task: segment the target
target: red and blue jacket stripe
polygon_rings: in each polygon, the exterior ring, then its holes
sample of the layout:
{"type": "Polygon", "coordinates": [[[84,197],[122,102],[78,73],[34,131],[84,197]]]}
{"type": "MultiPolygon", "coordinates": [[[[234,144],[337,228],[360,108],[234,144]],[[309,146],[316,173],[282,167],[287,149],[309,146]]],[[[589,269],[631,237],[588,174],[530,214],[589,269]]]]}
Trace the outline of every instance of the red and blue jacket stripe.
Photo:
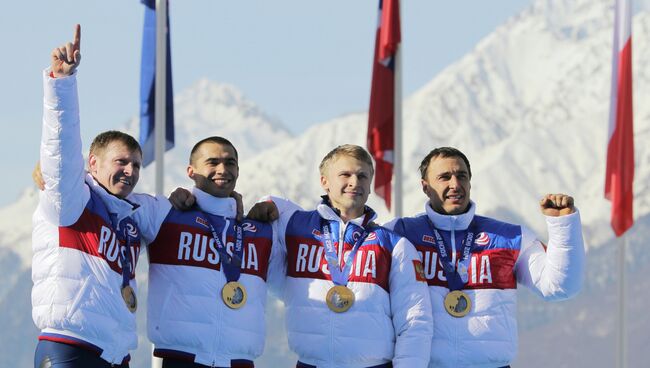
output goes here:
{"type": "MultiPolygon", "coordinates": [[[[474,216],[471,226],[475,233],[468,270],[470,278],[464,289],[512,289],[516,288],[517,283],[514,271],[516,262],[521,249],[522,232],[520,226],[506,223],[482,216],[474,216]],[[489,266],[489,270],[484,269],[489,266]]],[[[425,277],[430,286],[448,287],[440,262],[431,223],[425,214],[417,217],[397,219],[393,230],[405,237],[414,244],[422,259],[425,277]]],[[[443,238],[447,251],[451,253],[452,233],[455,238],[456,250],[456,259],[461,258],[460,249],[467,234],[468,229],[456,230],[443,230],[437,229],[443,238]]]]}

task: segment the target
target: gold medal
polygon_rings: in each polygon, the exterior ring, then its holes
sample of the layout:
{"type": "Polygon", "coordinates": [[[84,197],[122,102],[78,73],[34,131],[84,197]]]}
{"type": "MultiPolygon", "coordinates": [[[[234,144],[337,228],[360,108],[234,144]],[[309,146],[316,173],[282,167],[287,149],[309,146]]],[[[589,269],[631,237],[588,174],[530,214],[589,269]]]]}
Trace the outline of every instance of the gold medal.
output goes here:
{"type": "Polygon", "coordinates": [[[353,305],[355,300],[355,296],[353,292],[349,288],[340,285],[336,285],[329,290],[326,296],[326,301],[329,309],[337,313],[346,312],[353,305]]]}
{"type": "Polygon", "coordinates": [[[135,313],[137,309],[137,298],[135,293],[133,289],[130,285],[125,285],[121,290],[122,297],[124,301],[126,306],[129,310],[130,312],[135,313]]]}
{"type": "Polygon", "coordinates": [[[467,294],[460,290],[455,290],[448,293],[445,298],[444,303],[446,311],[452,316],[459,318],[466,316],[470,312],[471,306],[471,300],[467,294]]]}
{"type": "Polygon", "coordinates": [[[222,293],[222,298],[224,302],[229,308],[234,309],[238,309],[245,305],[247,299],[247,295],[245,287],[240,283],[236,281],[232,281],[223,286],[222,293]]]}

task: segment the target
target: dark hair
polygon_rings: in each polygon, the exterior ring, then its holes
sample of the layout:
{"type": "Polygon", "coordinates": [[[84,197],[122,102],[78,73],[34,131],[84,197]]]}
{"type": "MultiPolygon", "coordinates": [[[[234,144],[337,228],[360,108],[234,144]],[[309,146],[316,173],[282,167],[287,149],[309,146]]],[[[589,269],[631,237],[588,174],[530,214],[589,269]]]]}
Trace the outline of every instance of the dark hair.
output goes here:
{"type": "Polygon", "coordinates": [[[344,144],[345,145],[340,145],[335,148],[328,153],[326,155],[322,160],[319,166],[320,175],[324,175],[326,169],[332,161],[339,156],[348,156],[365,163],[369,165],[372,171],[371,174],[374,174],[374,167],[372,159],[369,153],[365,149],[358,145],[344,144]]]}
{"type": "Polygon", "coordinates": [[[419,167],[420,174],[422,179],[426,179],[427,170],[431,160],[439,156],[444,158],[451,157],[458,157],[462,159],[465,163],[467,167],[470,180],[472,176],[470,164],[468,158],[459,150],[453,147],[438,147],[429,152],[422,161],[419,167]]]}
{"type": "Polygon", "coordinates": [[[235,157],[238,161],[238,153],[234,145],[230,141],[225,138],[218,136],[212,136],[203,139],[196,143],[192,148],[189,160],[189,164],[192,165],[195,163],[196,157],[196,153],[201,146],[206,143],[213,143],[221,145],[225,145],[229,146],[233,148],[235,155],[235,157]]]}
{"type": "Polygon", "coordinates": [[[95,137],[90,147],[90,153],[96,155],[100,155],[105,148],[111,143],[115,141],[118,141],[125,145],[131,152],[138,151],[142,157],[142,150],[137,140],[130,135],[120,131],[111,130],[101,133],[95,137]]]}

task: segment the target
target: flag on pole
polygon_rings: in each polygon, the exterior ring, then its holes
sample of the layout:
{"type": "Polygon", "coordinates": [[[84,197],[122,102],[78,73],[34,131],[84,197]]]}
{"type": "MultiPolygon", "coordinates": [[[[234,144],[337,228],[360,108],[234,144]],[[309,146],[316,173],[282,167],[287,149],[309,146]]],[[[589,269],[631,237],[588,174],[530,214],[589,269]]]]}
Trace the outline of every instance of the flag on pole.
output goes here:
{"type": "Polygon", "coordinates": [[[616,0],[614,34],[609,129],[608,140],[605,197],[611,201],[611,224],[616,236],[620,236],[633,225],[633,189],[634,167],[633,116],[632,75],[631,4],[631,0],[616,0]]]}
{"type": "Polygon", "coordinates": [[[388,209],[391,210],[391,197],[395,142],[395,55],[401,40],[399,6],[399,0],[379,0],[379,8],[378,25],[376,35],[369,112],[367,136],[367,148],[376,161],[375,188],[376,194],[383,198],[388,209]]]}
{"type": "MultiPolygon", "coordinates": [[[[145,6],[144,22],[142,44],[141,69],[140,98],[141,102],[140,109],[140,142],[143,152],[143,165],[146,166],[155,160],[155,137],[154,133],[155,121],[155,82],[156,60],[156,25],[155,0],[140,0],[145,6]]],[[[167,45],[166,60],[166,100],[166,136],[165,151],[174,147],[174,129],[173,96],[171,65],[171,59],[169,27],[169,16],[167,16],[167,30],[166,41],[167,45]]]]}

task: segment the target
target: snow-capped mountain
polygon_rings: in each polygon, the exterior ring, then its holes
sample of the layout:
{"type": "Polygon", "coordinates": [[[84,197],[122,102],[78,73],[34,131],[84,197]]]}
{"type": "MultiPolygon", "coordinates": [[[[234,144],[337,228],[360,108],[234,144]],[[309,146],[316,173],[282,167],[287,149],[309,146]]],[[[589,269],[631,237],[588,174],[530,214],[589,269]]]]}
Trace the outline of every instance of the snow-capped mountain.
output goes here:
{"type": "MultiPolygon", "coordinates": [[[[480,42],[472,52],[446,69],[404,102],[404,202],[406,215],[422,211],[424,198],[421,193],[417,168],[422,157],[432,148],[442,145],[457,146],[469,156],[474,176],[472,196],[478,203],[479,211],[486,214],[503,213],[509,219],[526,223],[540,233],[545,229],[535,201],[547,192],[566,192],[574,195],[581,210],[588,238],[611,236],[608,226],[609,203],[603,199],[604,163],[609,107],[612,25],[613,12],[608,1],[538,1],[530,8],[511,20],[480,42]]],[[[364,144],[367,113],[358,113],[315,126],[302,135],[277,146],[264,155],[244,162],[238,187],[251,201],[275,188],[275,194],[285,195],[304,205],[312,204],[319,193],[317,165],[321,157],[336,144],[349,143],[364,144]],[[269,160],[268,157],[282,157],[282,160],[269,160]]],[[[650,201],[645,196],[650,168],[643,164],[649,160],[650,152],[642,142],[648,141],[648,106],[638,102],[635,106],[636,125],[635,132],[637,161],[635,213],[640,217],[650,211],[650,201]]],[[[648,46],[649,14],[641,13],[635,17],[634,38],[635,92],[637,102],[648,92],[650,76],[644,61],[650,57],[648,46]]],[[[386,209],[375,197],[369,202],[388,220],[386,209]]],[[[590,241],[589,246],[595,246],[602,242],[590,241]]]]}
{"type": "MultiPolygon", "coordinates": [[[[281,142],[291,138],[291,134],[280,122],[268,116],[254,103],[246,98],[236,87],[225,84],[219,84],[204,79],[197,82],[189,88],[180,92],[175,98],[175,130],[176,140],[175,147],[165,154],[165,178],[166,194],[175,187],[182,186],[189,187],[192,183],[186,173],[190,152],[195,143],[204,138],[217,135],[229,139],[237,148],[240,160],[257,155],[281,142]]],[[[155,165],[151,164],[141,172],[141,179],[138,190],[151,193],[155,191],[154,173],[155,165]]],[[[125,130],[137,136],[139,121],[135,118],[130,121],[125,130]]]]}
{"type": "MultiPolygon", "coordinates": [[[[583,294],[571,302],[555,304],[543,303],[526,291],[520,292],[520,355],[514,367],[577,366],[608,367],[614,365],[615,331],[615,240],[609,225],[609,204],[603,197],[612,51],[613,2],[604,0],[538,0],[528,9],[514,17],[480,42],[474,49],[404,101],[404,214],[422,212],[425,196],[421,193],[417,168],[422,157],[433,147],[444,145],[456,146],[467,154],[472,164],[472,195],[480,213],[531,226],[545,241],[545,226],[536,201],[546,192],[565,192],[574,195],[581,212],[588,255],[588,267],[583,294]]],[[[240,177],[237,188],[248,205],[265,194],[286,196],[306,207],[314,206],[320,194],[317,166],[324,154],[336,145],[346,143],[365,144],[367,113],[349,114],[315,126],[296,138],[290,136],[280,123],[269,118],[233,87],[201,81],[176,96],[177,147],[166,154],[166,193],[175,186],[191,186],[184,173],[190,149],[197,140],[210,135],[222,135],[232,140],[240,154],[240,177]]],[[[628,277],[631,293],[629,308],[636,318],[630,329],[629,366],[644,366],[643,348],[650,322],[641,309],[650,301],[647,285],[640,276],[647,270],[650,257],[643,249],[644,236],[650,229],[650,147],[650,106],[643,103],[650,90],[650,37],[650,13],[639,13],[634,17],[633,40],[636,160],[635,201],[635,227],[628,233],[628,277]]],[[[0,210],[0,262],[3,270],[0,289],[1,320],[10,332],[0,338],[0,365],[28,365],[37,334],[29,316],[30,217],[38,196],[28,189],[18,201],[0,210]]],[[[277,352],[276,343],[282,339],[282,326],[278,321],[281,308],[272,302],[268,312],[273,337],[259,366],[282,366],[292,361],[284,344],[277,352]]],[[[390,219],[381,199],[371,196],[370,203],[378,212],[382,221],[390,219]]],[[[139,190],[152,191],[149,167],[143,173],[139,190]]],[[[143,367],[148,352],[146,345],[135,356],[132,366],[143,367]]],[[[135,132],[135,120],[127,128],[135,132]]]]}

